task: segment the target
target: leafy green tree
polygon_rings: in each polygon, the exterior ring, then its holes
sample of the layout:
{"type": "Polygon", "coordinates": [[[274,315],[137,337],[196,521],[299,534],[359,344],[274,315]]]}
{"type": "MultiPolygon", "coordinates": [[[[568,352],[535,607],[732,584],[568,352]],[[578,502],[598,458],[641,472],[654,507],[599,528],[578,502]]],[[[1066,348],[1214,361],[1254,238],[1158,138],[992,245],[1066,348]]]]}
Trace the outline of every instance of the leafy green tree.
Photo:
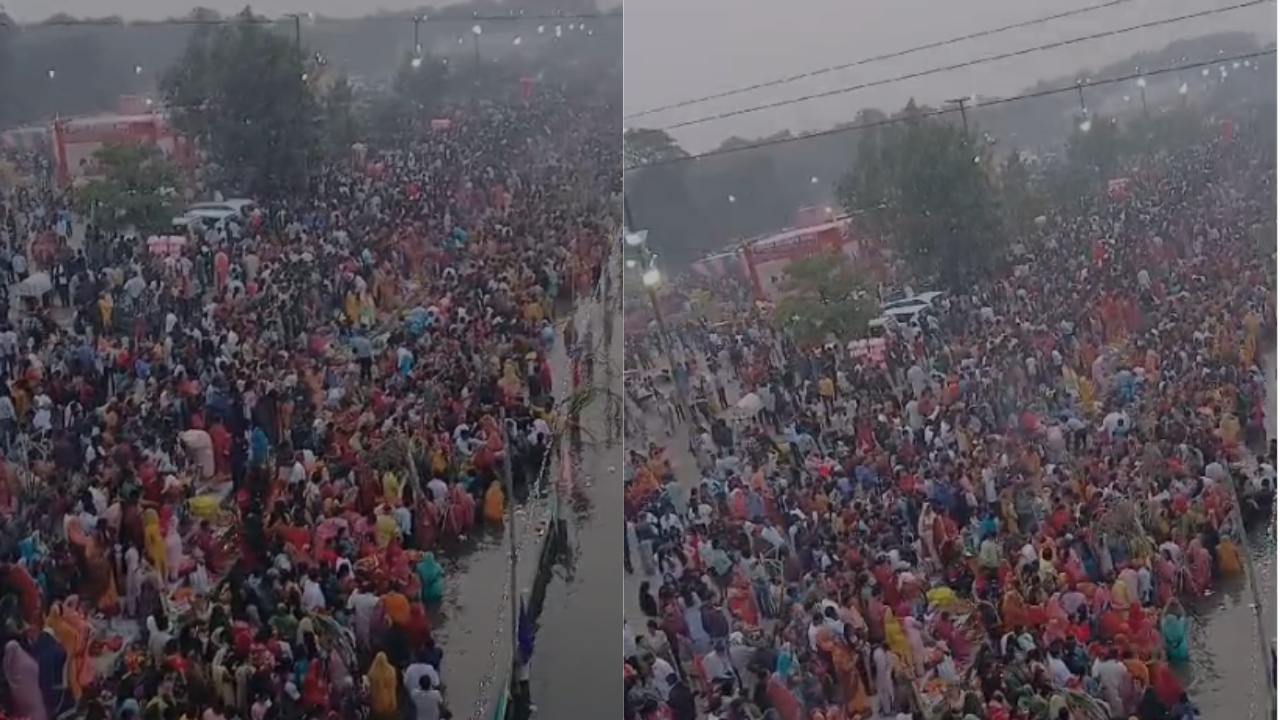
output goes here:
{"type": "Polygon", "coordinates": [[[664,130],[632,129],[624,132],[624,183],[628,223],[634,223],[634,229],[648,229],[651,246],[677,263],[695,258],[696,239],[701,228],[700,211],[690,190],[689,162],[669,163],[689,156],[664,130]]]}
{"type": "Polygon", "coordinates": [[[870,231],[884,238],[899,257],[924,281],[957,288],[990,269],[1000,258],[1005,245],[998,196],[994,189],[985,149],[958,126],[920,117],[881,127],[864,137],[857,163],[841,181],[836,191],[847,211],[859,215],[870,231]]]}
{"type": "Polygon", "coordinates": [[[346,77],[339,77],[323,97],[325,151],[329,157],[339,159],[349,156],[352,145],[360,140],[364,134],[360,124],[360,118],[354,89],[346,77]]]}
{"type": "Polygon", "coordinates": [[[143,233],[163,230],[169,226],[174,213],[171,201],[176,183],[176,173],[161,152],[153,146],[141,144],[106,145],[94,153],[94,159],[98,166],[98,178],[76,191],[76,198],[83,211],[93,217],[98,225],[110,230],[134,228],[143,233]]]}
{"type": "Polygon", "coordinates": [[[999,174],[999,186],[1002,206],[1011,236],[1016,238],[1034,225],[1035,218],[1047,212],[1050,207],[1049,199],[1019,152],[1015,148],[1006,158],[999,174]]]}
{"type": "Polygon", "coordinates": [[[171,110],[174,126],[187,137],[196,140],[220,172],[219,180],[234,193],[268,198],[297,194],[306,190],[309,172],[320,161],[322,151],[323,109],[308,82],[309,76],[302,54],[291,39],[276,33],[247,14],[247,10],[234,22],[212,27],[202,27],[194,33],[181,59],[163,75],[160,88],[171,110]]]}
{"type": "Polygon", "coordinates": [[[632,128],[624,132],[624,167],[628,169],[640,168],[654,164],[687,158],[688,154],[666,131],[658,129],[632,128]]]}
{"type": "Polygon", "coordinates": [[[833,252],[824,255],[802,258],[791,262],[785,269],[775,310],[775,322],[789,331],[800,343],[823,343],[832,335],[841,342],[861,335],[875,314],[874,297],[846,254],[833,252]]]}
{"type": "Polygon", "coordinates": [[[406,54],[393,81],[392,88],[394,93],[404,99],[413,110],[424,115],[433,111],[443,104],[449,90],[450,78],[450,66],[443,58],[406,54]]]}

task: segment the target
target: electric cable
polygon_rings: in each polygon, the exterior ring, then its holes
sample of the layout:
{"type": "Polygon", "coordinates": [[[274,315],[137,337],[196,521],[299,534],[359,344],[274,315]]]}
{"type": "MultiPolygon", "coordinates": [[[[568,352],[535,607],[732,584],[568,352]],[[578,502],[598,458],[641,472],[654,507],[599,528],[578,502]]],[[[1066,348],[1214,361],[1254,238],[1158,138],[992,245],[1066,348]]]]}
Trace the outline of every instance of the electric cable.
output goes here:
{"type": "MultiPolygon", "coordinates": [[[[922,112],[908,117],[897,117],[866,123],[838,127],[806,134],[772,139],[743,145],[717,149],[702,153],[656,161],[628,168],[623,172],[628,172],[696,161],[726,155],[856,131],[871,129],[927,118],[960,113],[959,108],[953,107],[922,112]]],[[[1164,68],[1112,78],[1077,82],[1068,86],[972,103],[966,105],[966,112],[989,107],[1069,93],[1077,93],[1085,89],[1133,81],[1139,79],[1255,59],[1276,54],[1275,48],[1250,53],[1219,57],[1209,61],[1203,61],[1164,68]]]]}
{"type": "Polygon", "coordinates": [[[801,80],[882,61],[899,58],[929,50],[937,49],[964,42],[1046,23],[1131,3],[1136,0],[1108,0],[1101,3],[963,35],[857,60],[804,72],[681,101],[625,115],[626,120],[699,104],[762,89],[791,83],[801,80]]]}
{"type": "Polygon", "coordinates": [[[1160,26],[1197,19],[1265,4],[1271,0],[1250,0],[1237,4],[1100,32],[953,64],[904,74],[897,76],[810,94],[786,100],[778,101],[701,117],[664,126],[658,129],[667,131],[711,122],[857,91],[869,88],[895,84],[909,80],[1046,51],[1160,26]]]}

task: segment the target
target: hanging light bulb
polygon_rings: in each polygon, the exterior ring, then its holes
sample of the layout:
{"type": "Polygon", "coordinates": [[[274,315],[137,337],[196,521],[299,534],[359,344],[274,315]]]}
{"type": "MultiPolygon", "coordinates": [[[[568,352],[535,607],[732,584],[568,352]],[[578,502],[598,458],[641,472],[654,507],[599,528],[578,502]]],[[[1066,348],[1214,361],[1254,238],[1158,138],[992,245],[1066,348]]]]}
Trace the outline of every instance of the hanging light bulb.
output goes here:
{"type": "Polygon", "coordinates": [[[1179,94],[1186,95],[1189,90],[1187,83],[1183,82],[1178,89],[1179,94]]]}
{"type": "Polygon", "coordinates": [[[421,57],[414,57],[410,63],[412,68],[420,68],[423,62],[421,57]]]}
{"type": "Polygon", "coordinates": [[[136,75],[140,75],[142,72],[142,66],[140,65],[135,65],[134,71],[136,75]]]}
{"type": "Polygon", "coordinates": [[[1079,129],[1083,132],[1087,132],[1091,131],[1092,123],[1091,119],[1086,119],[1079,124],[1079,129]]]}
{"type": "Polygon", "coordinates": [[[515,46],[520,46],[522,43],[522,39],[520,36],[516,36],[511,43],[515,46]]]}
{"type": "Polygon", "coordinates": [[[539,25],[537,28],[537,33],[540,34],[545,34],[546,26],[544,25],[539,25]]]}
{"type": "Polygon", "coordinates": [[[50,79],[54,79],[56,76],[56,70],[53,69],[49,69],[47,73],[47,74],[50,79]]]}
{"type": "Polygon", "coordinates": [[[554,29],[554,35],[558,38],[562,36],[563,31],[561,25],[556,25],[554,29]]]}

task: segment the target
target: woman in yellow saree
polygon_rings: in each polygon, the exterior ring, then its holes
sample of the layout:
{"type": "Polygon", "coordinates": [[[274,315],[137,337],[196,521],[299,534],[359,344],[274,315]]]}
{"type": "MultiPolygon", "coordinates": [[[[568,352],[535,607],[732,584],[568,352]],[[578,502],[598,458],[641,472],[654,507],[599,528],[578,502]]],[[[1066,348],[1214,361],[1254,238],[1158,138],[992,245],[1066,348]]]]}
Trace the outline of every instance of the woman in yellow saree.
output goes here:
{"type": "Polygon", "coordinates": [[[394,720],[398,715],[397,680],[395,671],[384,652],[379,652],[374,659],[367,674],[370,686],[370,707],[373,717],[379,720],[394,720]]]}
{"type": "Polygon", "coordinates": [[[143,513],[143,527],[145,550],[147,559],[162,579],[169,576],[166,549],[158,512],[153,508],[149,508],[143,513]]]}
{"type": "Polygon", "coordinates": [[[885,640],[892,652],[902,660],[905,666],[910,666],[912,662],[912,651],[904,630],[900,622],[890,609],[885,614],[884,622],[885,640]]]}

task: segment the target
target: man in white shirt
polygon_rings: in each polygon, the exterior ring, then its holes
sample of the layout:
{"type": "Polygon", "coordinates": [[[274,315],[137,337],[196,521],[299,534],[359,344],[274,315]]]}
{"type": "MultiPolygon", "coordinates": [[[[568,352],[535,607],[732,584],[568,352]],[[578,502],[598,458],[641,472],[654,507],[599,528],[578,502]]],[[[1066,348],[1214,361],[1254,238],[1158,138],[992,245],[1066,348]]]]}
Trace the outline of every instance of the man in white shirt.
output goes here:
{"type": "Polygon", "coordinates": [[[424,677],[430,680],[431,688],[435,689],[441,686],[440,676],[434,667],[424,662],[413,662],[404,670],[403,683],[406,690],[410,694],[421,688],[421,682],[424,677]]]}
{"type": "Polygon", "coordinates": [[[441,720],[444,703],[443,697],[439,690],[435,689],[434,684],[430,676],[423,675],[419,678],[418,687],[409,692],[414,711],[414,720],[441,720]]]}
{"type": "Polygon", "coordinates": [[[309,575],[303,579],[302,586],[301,604],[304,610],[309,612],[322,609],[326,606],[326,601],[321,586],[313,576],[309,575]]]}
{"type": "Polygon", "coordinates": [[[1060,656],[1062,652],[1056,648],[1050,648],[1048,655],[1048,659],[1047,666],[1055,686],[1061,688],[1065,688],[1074,677],[1072,673],[1060,656]]]}

